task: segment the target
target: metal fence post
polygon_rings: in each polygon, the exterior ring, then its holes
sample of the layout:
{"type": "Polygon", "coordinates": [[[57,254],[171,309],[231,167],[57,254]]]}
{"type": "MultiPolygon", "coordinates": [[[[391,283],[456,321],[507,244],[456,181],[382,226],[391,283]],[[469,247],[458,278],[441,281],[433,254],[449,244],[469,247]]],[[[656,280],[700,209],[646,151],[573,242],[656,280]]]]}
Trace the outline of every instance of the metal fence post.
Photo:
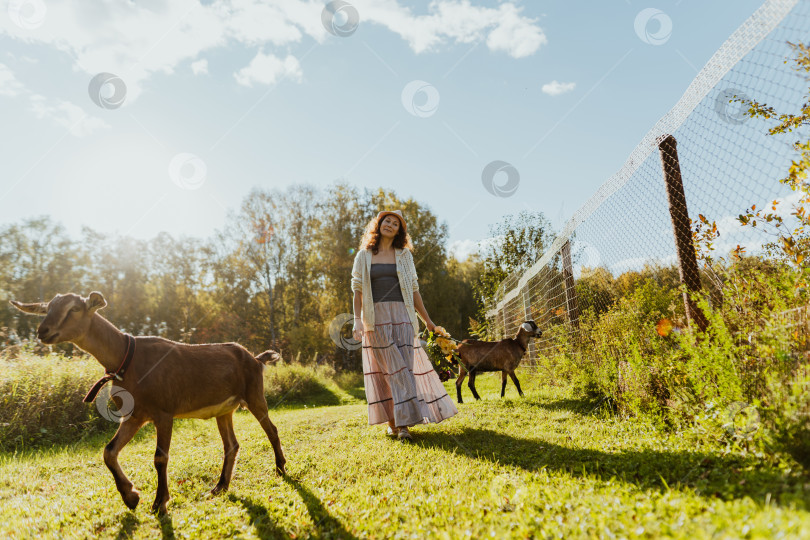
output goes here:
{"type": "Polygon", "coordinates": [[[565,293],[566,307],[569,320],[574,328],[579,328],[579,309],[572,267],[570,248],[570,243],[567,239],[561,249],[563,268],[563,272],[565,293]]]}
{"type": "MultiPolygon", "coordinates": [[[[666,135],[659,143],[659,148],[665,180],[670,213],[676,244],[679,266],[680,283],[685,284],[689,292],[696,292],[701,290],[701,283],[685,196],[677,151],[677,144],[675,138],[671,135],[666,135]]],[[[703,313],[685,291],[683,297],[687,319],[690,325],[694,322],[702,332],[708,325],[708,321],[703,313]]]]}

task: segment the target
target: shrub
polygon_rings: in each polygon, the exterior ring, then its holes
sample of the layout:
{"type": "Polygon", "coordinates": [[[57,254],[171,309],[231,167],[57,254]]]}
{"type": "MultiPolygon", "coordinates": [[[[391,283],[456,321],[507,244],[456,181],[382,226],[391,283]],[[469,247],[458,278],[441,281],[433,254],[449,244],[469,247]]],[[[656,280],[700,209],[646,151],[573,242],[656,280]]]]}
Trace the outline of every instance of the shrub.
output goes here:
{"type": "Polygon", "coordinates": [[[776,449],[790,455],[797,462],[806,469],[810,471],[810,370],[806,365],[799,369],[794,379],[788,382],[784,382],[774,378],[770,381],[769,389],[763,403],[763,420],[769,436],[776,449]]]}
{"type": "Polygon", "coordinates": [[[662,375],[667,351],[674,346],[673,339],[660,336],[655,329],[661,320],[677,320],[682,317],[682,305],[679,309],[678,291],[669,288],[651,277],[647,277],[634,284],[628,296],[623,297],[602,313],[592,307],[586,310],[580,318],[580,335],[576,344],[561,343],[557,335],[560,352],[559,365],[578,390],[591,396],[600,395],[610,397],[622,411],[630,413],[656,412],[666,401],[668,394],[662,375]]]}
{"type": "MultiPolygon", "coordinates": [[[[270,366],[265,369],[264,376],[265,394],[269,407],[305,406],[317,406],[336,405],[355,402],[354,398],[342,391],[342,387],[335,380],[338,376],[332,366],[325,364],[318,364],[303,365],[296,363],[279,362],[274,366],[270,366]]],[[[340,375],[340,382],[349,388],[350,380],[359,376],[362,381],[362,374],[353,374],[348,372],[340,375]]]]}

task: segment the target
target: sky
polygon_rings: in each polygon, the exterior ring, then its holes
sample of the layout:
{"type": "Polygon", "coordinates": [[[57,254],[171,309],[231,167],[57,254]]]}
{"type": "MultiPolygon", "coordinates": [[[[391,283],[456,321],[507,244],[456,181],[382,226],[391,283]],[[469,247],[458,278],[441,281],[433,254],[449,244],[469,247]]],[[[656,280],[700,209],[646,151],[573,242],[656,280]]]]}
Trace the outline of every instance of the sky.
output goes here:
{"type": "Polygon", "coordinates": [[[164,232],[205,238],[224,225],[228,210],[235,210],[252,188],[281,189],[298,182],[323,187],[343,180],[361,188],[385,187],[424,203],[448,226],[450,251],[463,258],[506,216],[525,210],[543,212],[558,230],[622,164],[650,127],[676,103],[701,68],[729,35],[761,5],[761,1],[667,1],[605,0],[585,2],[452,0],[413,1],[195,0],[148,1],[0,0],[0,226],[46,214],[77,236],[82,227],[147,239],[164,232]]]}

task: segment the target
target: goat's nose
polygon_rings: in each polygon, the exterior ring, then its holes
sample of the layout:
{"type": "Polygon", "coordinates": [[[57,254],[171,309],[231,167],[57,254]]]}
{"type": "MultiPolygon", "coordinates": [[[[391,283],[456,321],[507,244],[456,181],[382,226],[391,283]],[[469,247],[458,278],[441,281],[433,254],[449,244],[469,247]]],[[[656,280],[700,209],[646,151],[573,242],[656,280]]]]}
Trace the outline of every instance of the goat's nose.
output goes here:
{"type": "Polygon", "coordinates": [[[37,333],[39,338],[41,339],[48,335],[50,332],[48,327],[44,326],[40,326],[38,329],[37,333]]]}

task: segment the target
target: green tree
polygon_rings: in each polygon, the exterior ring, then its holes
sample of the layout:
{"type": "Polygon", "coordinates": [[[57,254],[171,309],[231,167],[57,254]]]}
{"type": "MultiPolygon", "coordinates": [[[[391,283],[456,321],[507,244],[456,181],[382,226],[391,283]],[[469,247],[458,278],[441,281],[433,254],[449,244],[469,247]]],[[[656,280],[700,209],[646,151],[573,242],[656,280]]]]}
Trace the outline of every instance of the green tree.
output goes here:
{"type": "Polygon", "coordinates": [[[202,240],[187,237],[176,239],[167,233],[163,232],[149,242],[150,275],[148,292],[152,300],[151,320],[166,329],[165,336],[171,339],[194,342],[194,331],[207,319],[207,311],[200,303],[204,290],[204,284],[207,278],[207,266],[202,240]]]}
{"type": "Polygon", "coordinates": [[[482,256],[483,267],[474,288],[475,296],[478,303],[478,316],[482,322],[486,319],[486,313],[499,287],[509,275],[526,269],[540,258],[553,241],[555,234],[548,219],[540,212],[523,211],[517,214],[507,216],[499,223],[491,227],[488,241],[486,241],[482,256]]]}
{"type": "Polygon", "coordinates": [[[360,193],[356,188],[344,182],[338,182],[326,188],[318,202],[318,213],[320,217],[313,240],[313,249],[314,265],[316,269],[315,278],[319,293],[317,305],[319,311],[318,326],[321,330],[325,345],[322,352],[331,354],[338,367],[354,369],[360,367],[360,352],[339,347],[332,342],[328,334],[328,326],[334,318],[343,313],[352,313],[351,271],[358,244],[364,228],[367,215],[360,193]]]}
{"type": "Polygon", "coordinates": [[[34,318],[21,316],[7,304],[9,299],[16,299],[27,301],[48,301],[57,294],[71,292],[84,280],[79,268],[82,257],[82,253],[66,233],[62,226],[53,222],[47,217],[25,219],[21,225],[8,226],[0,234],[0,259],[3,263],[3,269],[0,273],[3,277],[4,311],[2,326],[14,326],[21,336],[32,336],[39,322],[34,318]]]}

